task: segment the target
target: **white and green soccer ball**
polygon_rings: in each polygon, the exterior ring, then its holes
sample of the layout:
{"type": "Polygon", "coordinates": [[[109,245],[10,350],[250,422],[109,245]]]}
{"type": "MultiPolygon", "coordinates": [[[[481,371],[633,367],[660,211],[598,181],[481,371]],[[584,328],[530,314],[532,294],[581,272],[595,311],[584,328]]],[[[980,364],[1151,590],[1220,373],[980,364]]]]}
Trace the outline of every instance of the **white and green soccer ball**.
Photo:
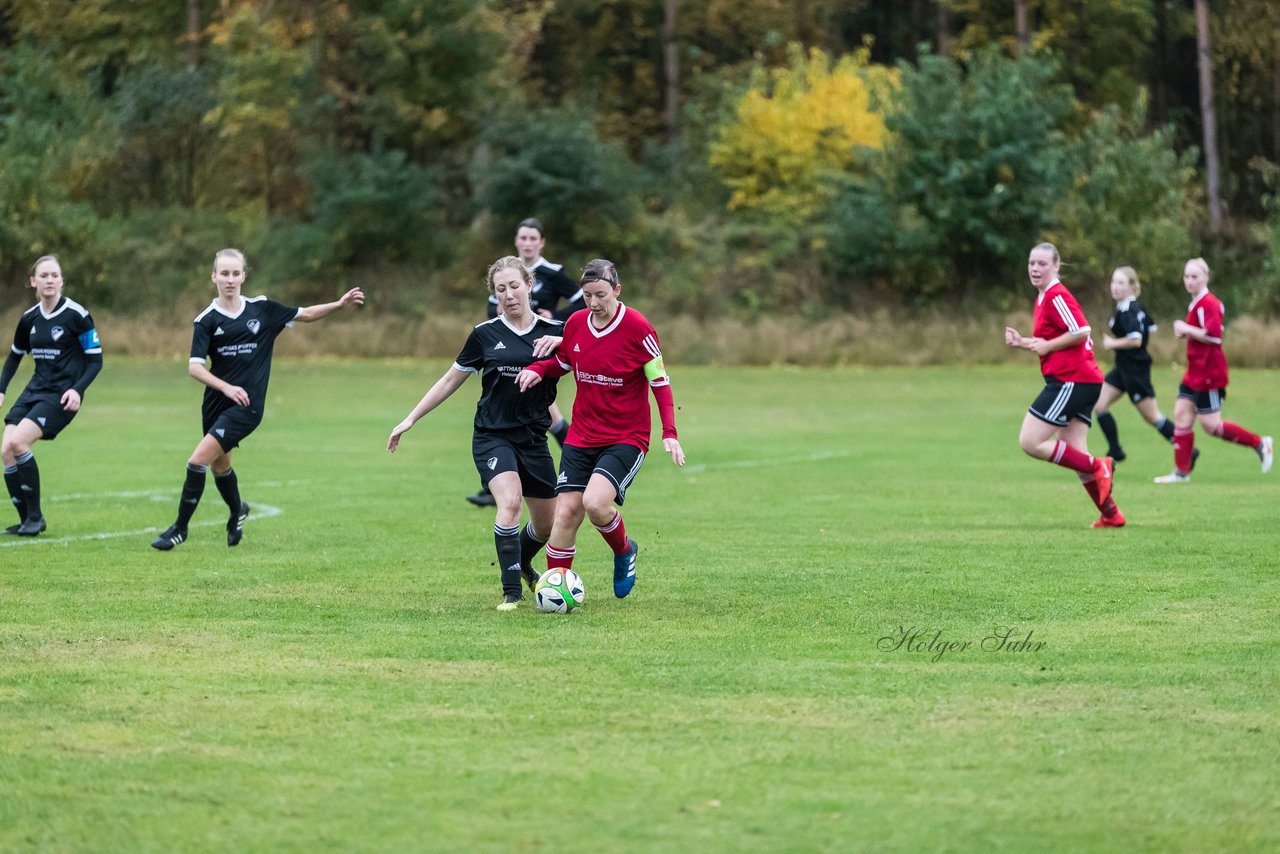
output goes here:
{"type": "Polygon", "coordinates": [[[538,610],[550,613],[567,613],[584,603],[585,591],[581,578],[572,570],[557,570],[544,572],[535,586],[535,599],[538,610]]]}

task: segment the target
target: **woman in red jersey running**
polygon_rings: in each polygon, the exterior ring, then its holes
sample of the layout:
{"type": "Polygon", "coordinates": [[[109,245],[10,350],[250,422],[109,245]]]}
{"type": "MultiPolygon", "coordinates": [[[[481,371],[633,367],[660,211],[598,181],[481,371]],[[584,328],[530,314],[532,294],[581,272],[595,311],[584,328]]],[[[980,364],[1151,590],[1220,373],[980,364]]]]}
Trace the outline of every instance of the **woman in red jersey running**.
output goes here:
{"type": "Polygon", "coordinates": [[[614,552],[614,593],[619,599],[628,595],[634,584],[638,546],[626,533],[621,514],[612,505],[622,506],[627,488],[639,469],[649,445],[651,420],[648,396],[650,389],[658,405],[662,426],[663,447],[677,466],[685,465],[685,456],[677,436],[672,392],[654,328],[639,312],[618,301],[622,288],[613,262],[599,258],[586,264],[580,279],[586,310],[575,313],[565,323],[564,336],[555,358],[530,364],[516,378],[522,392],[546,379],[574,372],[576,392],[570,426],[561,457],[554,522],[546,548],[548,569],[570,569],[576,552],[576,533],[587,516],[614,552]]]}
{"type": "Polygon", "coordinates": [[[1024,337],[1013,327],[1005,327],[1005,341],[1008,346],[1031,350],[1039,357],[1045,386],[1024,417],[1018,444],[1027,455],[1075,470],[1101,514],[1092,527],[1122,527],[1126,521],[1111,496],[1113,461],[1106,457],[1096,458],[1088,454],[1086,439],[1091,422],[1091,412],[1101,393],[1103,378],[1093,355],[1090,328],[1077,301],[1059,280],[1060,256],[1053,243],[1041,243],[1031,250],[1028,261],[1028,276],[1038,293],[1034,304],[1032,337],[1024,337]]]}
{"type": "Polygon", "coordinates": [[[1187,340],[1187,368],[1180,385],[1174,411],[1174,469],[1170,474],[1154,478],[1156,483],[1184,483],[1190,480],[1194,448],[1194,426],[1197,419],[1205,432],[1231,442],[1252,448],[1260,456],[1262,473],[1270,471],[1273,459],[1273,440],[1271,436],[1260,436],[1222,418],[1220,413],[1228,382],[1228,369],[1222,346],[1224,308],[1221,302],[1208,289],[1210,271],[1203,257],[1187,260],[1184,270],[1184,285],[1192,297],[1185,320],[1174,321],[1174,334],[1187,340]]]}

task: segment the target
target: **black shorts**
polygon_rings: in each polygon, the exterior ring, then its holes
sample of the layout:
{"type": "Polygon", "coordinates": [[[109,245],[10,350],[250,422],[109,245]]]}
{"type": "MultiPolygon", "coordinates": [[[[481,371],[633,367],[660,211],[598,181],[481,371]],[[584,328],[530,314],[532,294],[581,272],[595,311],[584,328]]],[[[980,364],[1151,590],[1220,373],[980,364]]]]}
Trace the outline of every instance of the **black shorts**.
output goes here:
{"type": "Polygon", "coordinates": [[[1193,401],[1197,414],[1207,414],[1219,412],[1226,397],[1226,388],[1198,391],[1180,382],[1178,393],[1178,397],[1193,401]]]}
{"type": "Polygon", "coordinates": [[[1102,383],[1080,383],[1059,381],[1050,377],[1046,377],[1046,386],[1029,407],[1029,412],[1035,417],[1049,424],[1060,427],[1066,426],[1072,419],[1078,419],[1090,426],[1092,410],[1101,393],[1102,383]]]}
{"type": "Polygon", "coordinates": [[[4,419],[4,423],[16,425],[24,419],[29,419],[41,428],[43,441],[52,441],[74,418],[77,412],[70,412],[64,409],[60,401],[60,396],[53,396],[46,394],[28,396],[25,391],[13,405],[4,419]]]}
{"type": "Polygon", "coordinates": [[[562,447],[560,472],[556,485],[556,492],[584,492],[592,473],[600,473],[612,482],[615,488],[616,502],[620,507],[624,502],[626,489],[634,478],[644,460],[645,453],[638,447],[630,444],[619,444],[588,448],[566,444],[562,447]]]}
{"type": "Polygon", "coordinates": [[[1150,364],[1124,365],[1118,363],[1105,377],[1105,382],[1127,394],[1132,402],[1136,404],[1146,398],[1155,398],[1156,394],[1150,378],[1150,364]]]}
{"type": "Polygon", "coordinates": [[[224,452],[232,450],[260,425],[264,411],[260,408],[233,405],[229,407],[213,410],[206,409],[202,413],[202,421],[205,434],[213,436],[224,452]]]}
{"type": "Polygon", "coordinates": [[[506,472],[516,472],[520,477],[522,495],[527,498],[550,499],[555,497],[556,472],[554,462],[547,445],[545,432],[524,428],[508,430],[476,430],[473,435],[473,458],[483,484],[487,487],[494,475],[506,472]]]}

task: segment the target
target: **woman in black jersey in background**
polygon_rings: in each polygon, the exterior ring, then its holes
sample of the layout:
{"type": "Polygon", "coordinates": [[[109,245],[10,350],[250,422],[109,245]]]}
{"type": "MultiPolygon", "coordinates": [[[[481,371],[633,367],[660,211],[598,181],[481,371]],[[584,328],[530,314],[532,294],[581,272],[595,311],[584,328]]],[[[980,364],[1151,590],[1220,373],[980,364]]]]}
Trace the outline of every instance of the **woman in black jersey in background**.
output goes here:
{"type": "Polygon", "coordinates": [[[1109,322],[1108,333],[1103,335],[1103,347],[1116,353],[1115,367],[1105,376],[1102,390],[1095,408],[1098,423],[1108,443],[1107,455],[1118,463],[1127,458],[1120,444],[1115,420],[1109,409],[1123,395],[1127,395],[1144,419],[1168,441],[1173,442],[1173,423],[1159,411],[1150,375],[1151,359],[1147,349],[1150,334],[1157,328],[1138,300],[1142,287],[1135,270],[1127,265],[1114,270],[1110,285],[1111,296],[1116,301],[1116,309],[1109,322]]]}

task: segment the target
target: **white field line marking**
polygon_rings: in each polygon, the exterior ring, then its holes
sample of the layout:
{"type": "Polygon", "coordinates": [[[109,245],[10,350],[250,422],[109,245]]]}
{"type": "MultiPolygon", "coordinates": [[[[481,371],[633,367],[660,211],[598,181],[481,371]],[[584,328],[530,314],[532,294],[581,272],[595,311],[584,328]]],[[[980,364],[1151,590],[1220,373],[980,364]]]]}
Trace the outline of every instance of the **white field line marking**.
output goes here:
{"type": "MultiPolygon", "coordinates": [[[[152,490],[140,490],[94,493],[80,493],[62,494],[43,498],[42,504],[66,501],[93,500],[104,498],[129,498],[150,497],[158,501],[176,500],[177,496],[173,493],[162,490],[150,489],[152,490]]],[[[263,488],[294,487],[306,484],[305,480],[254,482],[252,485],[254,489],[263,488]]]]}
{"type": "MultiPolygon", "coordinates": [[[[127,531],[117,531],[52,538],[43,536],[31,537],[5,537],[5,541],[0,541],[0,548],[92,540],[101,540],[124,537],[139,536],[160,531],[156,526],[127,531]]],[[[176,502],[176,497],[157,491],[140,491],[129,493],[105,493],[94,495],[81,495],[80,498],[120,497],[151,497],[155,500],[165,499],[176,502]]],[[[251,513],[246,523],[279,516],[284,512],[280,507],[258,503],[251,505],[251,513]]],[[[225,522],[218,519],[207,519],[200,521],[192,521],[191,527],[221,525],[225,526],[225,522]]],[[[68,500],[73,496],[64,496],[64,500],[68,500]]]]}
{"type": "Polygon", "coordinates": [[[756,459],[707,464],[687,465],[681,471],[686,474],[695,474],[713,470],[736,468],[746,468],[784,466],[799,463],[806,463],[851,456],[851,451],[828,451],[792,457],[756,459]]]}

